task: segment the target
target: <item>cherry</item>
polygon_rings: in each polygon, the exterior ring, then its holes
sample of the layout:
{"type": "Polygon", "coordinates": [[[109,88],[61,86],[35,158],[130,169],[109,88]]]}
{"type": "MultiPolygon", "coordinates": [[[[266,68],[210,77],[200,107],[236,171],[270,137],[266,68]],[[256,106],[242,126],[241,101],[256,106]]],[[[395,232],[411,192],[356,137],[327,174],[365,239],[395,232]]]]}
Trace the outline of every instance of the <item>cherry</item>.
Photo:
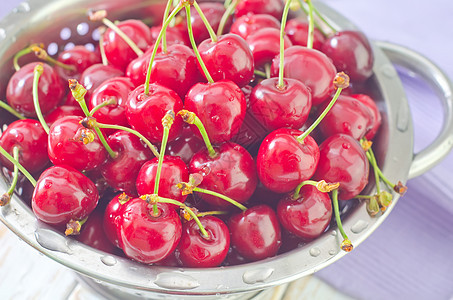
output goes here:
{"type": "Polygon", "coordinates": [[[280,21],[276,18],[270,15],[266,14],[257,14],[249,13],[236,19],[231,26],[230,32],[238,35],[247,40],[247,37],[257,31],[263,28],[271,28],[280,29],[280,21]]]}
{"type": "Polygon", "coordinates": [[[75,70],[69,70],[61,67],[57,65],[55,68],[61,78],[63,78],[65,81],[69,79],[75,79],[79,80],[83,72],[89,67],[102,61],[98,53],[88,50],[85,46],[81,45],[77,45],[72,48],[64,51],[60,53],[58,57],[58,61],[67,66],[72,66],[75,70]]]}
{"type": "Polygon", "coordinates": [[[234,215],[229,219],[228,226],[231,233],[231,245],[243,256],[247,259],[254,261],[262,259],[276,255],[281,244],[281,235],[280,226],[277,219],[277,216],[272,208],[266,205],[259,205],[247,209],[247,210],[234,215]]]}
{"type": "Polygon", "coordinates": [[[177,156],[181,158],[184,163],[188,164],[195,153],[201,150],[205,146],[202,140],[196,136],[188,125],[183,127],[182,132],[179,137],[178,137],[173,141],[169,143],[167,149],[167,153],[172,156],[177,156]]]}
{"type": "Polygon", "coordinates": [[[329,225],[332,217],[332,207],[331,200],[328,193],[320,192],[315,186],[309,185],[304,185],[300,190],[299,195],[295,200],[292,194],[287,195],[280,200],[277,207],[277,215],[281,225],[288,231],[305,240],[311,240],[321,235],[329,225]]]}
{"type": "Polygon", "coordinates": [[[284,6],[283,1],[279,0],[244,0],[239,2],[237,6],[234,14],[238,17],[245,15],[249,13],[260,14],[268,14],[278,19],[282,16],[284,6]]]}
{"type": "Polygon", "coordinates": [[[179,257],[184,267],[215,267],[220,265],[227,256],[230,244],[230,234],[227,225],[219,218],[212,216],[205,216],[200,218],[200,222],[208,233],[208,237],[203,236],[195,220],[189,221],[183,224],[181,240],[178,246],[179,257]]]}
{"type": "Polygon", "coordinates": [[[169,205],[165,203],[157,203],[158,214],[154,216],[152,205],[139,198],[135,198],[125,203],[119,221],[120,244],[127,257],[146,264],[156,263],[171,255],[175,249],[180,239],[182,231],[182,227],[180,219],[175,210],[169,205]]]}
{"type": "Polygon", "coordinates": [[[340,95],[338,99],[319,125],[320,132],[326,137],[333,135],[337,133],[342,133],[350,135],[357,140],[359,140],[364,137],[366,133],[370,130],[373,124],[373,120],[374,116],[369,109],[358,100],[352,97],[340,95]]]}
{"type": "MultiPolygon", "coordinates": [[[[288,20],[285,29],[286,36],[290,39],[293,45],[303,46],[307,47],[308,33],[309,23],[300,19],[294,19],[288,20]]],[[[320,30],[314,27],[313,48],[320,51],[326,39],[320,30]]]]}
{"type": "Polygon", "coordinates": [[[113,197],[108,203],[105,210],[103,217],[103,227],[105,235],[110,242],[118,248],[122,248],[120,243],[119,234],[119,222],[122,214],[122,210],[123,204],[132,199],[131,197],[124,193],[120,193],[113,197]]]}
{"type": "Polygon", "coordinates": [[[93,182],[84,175],[72,167],[63,165],[49,167],[40,175],[35,188],[32,199],[32,208],[35,215],[38,219],[46,223],[58,226],[66,224],[72,220],[78,221],[87,217],[94,209],[98,202],[99,196],[96,187],[93,182]]]}
{"type": "Polygon", "coordinates": [[[316,180],[324,180],[327,182],[339,182],[340,186],[338,189],[338,196],[340,200],[348,200],[358,195],[364,188],[368,182],[369,167],[369,163],[365,153],[359,142],[349,135],[343,134],[337,134],[329,137],[319,145],[320,157],[318,166],[313,178],[316,180]]]}
{"type": "MultiPolygon", "coordinates": [[[[185,108],[198,116],[205,127],[209,137],[213,143],[219,143],[230,140],[239,130],[245,117],[246,109],[246,103],[245,96],[234,82],[227,80],[223,80],[212,83],[199,83],[193,86],[187,94],[185,98],[185,108]]],[[[199,130],[194,126],[191,127],[198,136],[199,130]]]]}
{"type": "MultiPolygon", "coordinates": [[[[232,34],[224,34],[215,41],[208,39],[205,40],[199,44],[198,49],[201,57],[214,81],[217,81],[225,79],[230,80],[237,84],[240,88],[250,83],[254,76],[254,68],[253,55],[246,41],[238,35],[232,34]]],[[[199,65],[200,71],[202,71],[200,66],[199,65]]]]}
{"type": "MultiPolygon", "coordinates": [[[[174,27],[168,26],[166,29],[166,41],[168,45],[177,44],[186,45],[190,45],[190,42],[187,35],[186,31],[186,27],[182,24],[180,24],[173,26],[174,27]]],[[[159,25],[155,25],[157,26],[152,26],[150,29],[153,42],[154,41],[156,41],[160,32],[163,26],[159,25]]]]}
{"type": "Polygon", "coordinates": [[[79,106],[65,105],[59,106],[45,116],[45,121],[48,125],[49,127],[57,120],[63,117],[68,116],[72,116],[85,117],[85,115],[79,105],[77,104],[79,106]]]}
{"type": "MultiPolygon", "coordinates": [[[[95,136],[93,141],[85,144],[81,140],[84,128],[79,123],[82,119],[81,117],[71,116],[66,116],[55,121],[50,128],[48,139],[48,155],[52,163],[56,165],[68,165],[80,171],[84,171],[91,170],[98,167],[106,160],[107,154],[105,149],[99,140],[97,136],[95,136]]],[[[95,135],[92,131],[91,134],[95,135]]]]}
{"type": "MultiPolygon", "coordinates": [[[[0,146],[11,155],[13,155],[13,147],[19,147],[19,163],[30,172],[34,173],[42,171],[49,163],[49,159],[47,153],[47,135],[39,121],[30,119],[25,119],[21,120],[17,120],[10,124],[0,137],[0,146]]],[[[2,155],[0,155],[0,161],[2,165],[12,171],[14,168],[13,164],[2,155]]]]}
{"type": "MultiPolygon", "coordinates": [[[[38,63],[30,63],[22,67],[12,75],[7,85],[6,96],[7,101],[10,106],[20,113],[28,117],[37,117],[33,101],[33,95],[32,91],[34,74],[34,68],[38,63]]],[[[63,86],[62,82],[55,70],[47,64],[43,63],[43,72],[39,80],[38,87],[38,97],[42,114],[46,114],[57,107],[63,97],[65,89],[63,86]]]]}
{"type": "MultiPolygon", "coordinates": [[[[181,182],[187,182],[189,178],[188,168],[181,158],[165,154],[162,166],[160,178],[159,192],[159,196],[176,200],[180,202],[184,202],[187,196],[181,194],[181,191],[175,186],[181,182]]],[[[157,157],[143,164],[138,173],[136,183],[137,190],[139,195],[152,194],[154,191],[155,181],[158,165],[158,159],[157,157]]]]}
{"type": "Polygon", "coordinates": [[[321,49],[322,52],[332,59],[333,63],[338,70],[347,73],[351,79],[351,81],[362,82],[369,78],[373,74],[374,56],[371,46],[366,36],[362,32],[356,31],[346,30],[337,32],[325,41],[321,49]]]}
{"type": "MultiPolygon", "coordinates": [[[[180,111],[183,107],[182,101],[176,93],[172,90],[157,84],[150,84],[149,93],[145,95],[145,85],[140,85],[130,93],[126,105],[126,116],[130,125],[136,130],[142,134],[153,143],[160,142],[162,138],[163,127],[161,121],[167,111],[171,110],[176,112],[180,111]]],[[[172,126],[168,140],[170,141],[175,139],[179,134],[182,128],[182,122],[180,118],[176,118],[172,126]]]]}
{"type": "Polygon", "coordinates": [[[115,189],[125,192],[131,195],[136,195],[136,188],[135,183],[140,169],[144,163],[150,159],[151,154],[150,150],[141,143],[140,139],[133,134],[125,131],[120,130],[109,136],[107,141],[110,146],[118,155],[114,158],[110,158],[102,165],[100,167],[101,172],[107,183],[115,189]]]}
{"type": "Polygon", "coordinates": [[[293,129],[281,128],[270,133],[261,144],[257,157],[257,170],[259,178],[264,186],[270,190],[279,193],[285,193],[293,190],[302,182],[312,177],[316,170],[320,156],[318,146],[312,137],[308,135],[301,143],[297,139],[303,132],[293,129]]]}
{"type": "MultiPolygon", "coordinates": [[[[211,190],[231,198],[240,203],[243,203],[249,199],[255,190],[257,183],[257,178],[255,164],[250,154],[240,145],[229,142],[214,148],[216,153],[214,157],[211,157],[207,149],[197,153],[193,157],[189,165],[189,173],[200,173],[203,177],[203,181],[198,187],[211,190]]],[[[214,206],[224,208],[231,207],[231,204],[219,198],[205,194],[199,196],[205,201],[214,206]]]]}
{"type": "Polygon", "coordinates": [[[373,140],[373,139],[380,127],[382,120],[381,114],[377,105],[375,101],[369,95],[363,94],[351,94],[350,97],[352,97],[358,100],[368,108],[371,112],[373,117],[372,120],[372,126],[370,130],[365,134],[365,137],[369,140],[373,140]]]}
{"type": "Polygon", "coordinates": [[[270,131],[284,127],[298,129],[302,127],[307,120],[311,109],[311,92],[303,83],[295,79],[283,79],[284,86],[279,87],[279,78],[275,78],[266,79],[258,83],[253,89],[250,97],[251,111],[256,118],[270,131]]]}
{"type": "MultiPolygon", "coordinates": [[[[327,56],[320,51],[300,46],[294,46],[287,48],[284,52],[284,77],[298,79],[311,89],[312,93],[312,102],[313,106],[318,105],[328,99],[334,90],[334,86],[332,83],[337,72],[335,67],[327,56]]],[[[278,76],[279,70],[279,54],[273,61],[271,69],[271,76],[278,76]]]]}
{"type": "Polygon", "coordinates": [[[80,233],[76,238],[79,241],[89,246],[102,251],[113,254],[116,250],[114,246],[107,237],[104,231],[103,226],[103,213],[102,209],[96,208],[90,215],[87,221],[82,225],[82,229],[80,233]]]}

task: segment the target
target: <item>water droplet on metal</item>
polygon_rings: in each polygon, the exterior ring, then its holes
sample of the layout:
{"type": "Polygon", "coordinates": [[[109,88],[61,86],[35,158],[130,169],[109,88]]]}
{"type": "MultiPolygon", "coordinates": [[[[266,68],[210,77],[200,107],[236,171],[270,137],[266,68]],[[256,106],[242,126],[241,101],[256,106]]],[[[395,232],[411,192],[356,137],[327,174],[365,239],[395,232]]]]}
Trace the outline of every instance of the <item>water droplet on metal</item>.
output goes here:
{"type": "Polygon", "coordinates": [[[51,230],[45,229],[37,229],[35,232],[35,237],[37,242],[43,247],[47,249],[52,251],[56,251],[69,254],[72,254],[72,252],[68,246],[67,243],[67,239],[61,235],[51,230]]]}
{"type": "Polygon", "coordinates": [[[403,132],[407,131],[411,117],[410,113],[409,108],[407,105],[403,104],[399,107],[397,114],[397,121],[396,125],[397,129],[401,132],[403,132]]]}
{"type": "Polygon", "coordinates": [[[183,290],[194,289],[200,285],[198,281],[194,278],[192,276],[170,272],[165,272],[167,273],[162,273],[158,274],[156,280],[153,282],[157,285],[163,288],[172,289],[179,289],[183,290]]]}
{"type": "Polygon", "coordinates": [[[331,233],[332,236],[336,236],[337,235],[337,231],[333,230],[331,233]]]}
{"type": "Polygon", "coordinates": [[[0,28],[0,41],[5,39],[6,37],[6,32],[4,28],[0,28]]]}
{"type": "Polygon", "coordinates": [[[108,255],[107,256],[103,256],[100,258],[102,262],[103,263],[108,266],[114,266],[117,262],[116,258],[112,256],[108,255]]]}
{"type": "Polygon", "coordinates": [[[329,255],[334,255],[338,252],[336,250],[332,249],[333,250],[329,250],[328,254],[329,252],[329,255]]]}
{"type": "Polygon", "coordinates": [[[314,257],[316,257],[320,255],[321,254],[321,250],[319,248],[315,247],[313,249],[312,247],[309,251],[310,255],[314,257]]]}
{"type": "Polygon", "coordinates": [[[352,224],[351,230],[353,233],[358,234],[360,233],[368,227],[368,222],[367,222],[363,220],[358,220],[353,226],[352,224]]]}
{"type": "Polygon", "coordinates": [[[15,13],[23,13],[28,12],[30,11],[30,7],[29,3],[25,2],[20,3],[16,8],[13,9],[14,14],[15,13]]]}
{"type": "Polygon", "coordinates": [[[392,65],[386,64],[382,66],[380,70],[382,74],[389,78],[394,78],[398,75],[395,69],[392,65]]]}
{"type": "Polygon", "coordinates": [[[269,268],[261,268],[257,269],[251,270],[245,272],[242,277],[243,278],[243,282],[249,284],[254,284],[258,282],[264,282],[273,274],[274,270],[275,269],[269,268]]]}

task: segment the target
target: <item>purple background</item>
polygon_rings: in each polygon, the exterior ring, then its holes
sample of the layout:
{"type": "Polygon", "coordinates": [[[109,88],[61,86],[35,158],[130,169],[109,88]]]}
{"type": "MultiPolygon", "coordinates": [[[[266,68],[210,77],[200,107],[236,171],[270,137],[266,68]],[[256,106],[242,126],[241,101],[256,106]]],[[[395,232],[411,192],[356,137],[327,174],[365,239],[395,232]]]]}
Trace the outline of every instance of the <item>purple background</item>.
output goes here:
{"type": "MultiPolygon", "coordinates": [[[[317,273],[319,277],[325,280],[340,290],[358,299],[453,299],[453,258],[453,198],[450,180],[453,167],[453,157],[451,153],[442,163],[423,175],[408,181],[409,190],[384,223],[364,242],[351,253],[341,260],[317,273]]],[[[397,43],[418,51],[437,64],[453,79],[453,19],[451,15],[453,11],[453,2],[445,0],[417,1],[323,0],[328,4],[347,17],[364,31],[370,39],[387,41],[397,43]]],[[[406,87],[414,121],[415,133],[415,152],[432,141],[441,126],[442,114],[440,102],[428,87],[409,74],[401,74],[406,87]]],[[[0,0],[1,8],[0,17],[12,9],[21,1],[13,0],[0,0]]]]}

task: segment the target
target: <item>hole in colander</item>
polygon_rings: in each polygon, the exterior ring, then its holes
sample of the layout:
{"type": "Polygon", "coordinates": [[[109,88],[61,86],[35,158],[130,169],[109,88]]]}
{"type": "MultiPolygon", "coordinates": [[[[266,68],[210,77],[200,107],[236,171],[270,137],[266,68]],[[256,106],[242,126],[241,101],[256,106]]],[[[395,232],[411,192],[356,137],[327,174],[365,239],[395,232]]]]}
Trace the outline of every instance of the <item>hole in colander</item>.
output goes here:
{"type": "Polygon", "coordinates": [[[71,42],[69,43],[67,43],[64,47],[65,52],[66,50],[70,50],[70,49],[74,48],[75,44],[71,42]]]}
{"type": "Polygon", "coordinates": [[[49,55],[53,55],[57,54],[59,49],[58,48],[58,44],[54,42],[48,45],[47,52],[49,55]]]}
{"type": "Polygon", "coordinates": [[[71,33],[72,35],[71,29],[67,27],[63,28],[60,32],[60,38],[63,40],[67,40],[71,38],[71,33]]]}
{"type": "Polygon", "coordinates": [[[92,38],[94,41],[98,41],[100,38],[100,32],[98,28],[96,28],[92,33],[92,38]]]}
{"type": "Polygon", "coordinates": [[[95,47],[92,43],[89,43],[85,44],[85,47],[90,51],[94,52],[95,51],[95,47]]]}
{"type": "Polygon", "coordinates": [[[89,27],[88,23],[84,22],[85,23],[81,23],[77,25],[77,33],[81,36],[82,36],[86,35],[89,31],[89,27]]]}

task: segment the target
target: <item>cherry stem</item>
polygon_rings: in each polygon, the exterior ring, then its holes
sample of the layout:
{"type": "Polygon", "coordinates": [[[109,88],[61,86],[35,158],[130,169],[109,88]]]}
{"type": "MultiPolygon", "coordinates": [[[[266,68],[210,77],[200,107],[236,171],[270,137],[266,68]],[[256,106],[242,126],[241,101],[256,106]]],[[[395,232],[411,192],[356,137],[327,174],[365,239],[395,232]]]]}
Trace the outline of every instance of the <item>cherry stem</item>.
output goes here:
{"type": "Polygon", "coordinates": [[[214,83],[214,81],[209,72],[203,60],[202,59],[197,47],[193,34],[193,30],[191,22],[191,18],[190,5],[186,5],[185,7],[186,11],[187,23],[189,37],[191,44],[191,45],[196,56],[200,66],[202,69],[205,76],[209,83],[214,83]]]}
{"type": "Polygon", "coordinates": [[[283,90],[285,86],[284,79],[284,53],[285,47],[284,42],[285,32],[285,28],[289,11],[291,3],[291,0],[287,0],[285,4],[281,20],[280,37],[280,50],[279,71],[279,75],[277,88],[281,90],[283,90]]]}
{"type": "Polygon", "coordinates": [[[223,33],[226,23],[230,17],[231,17],[234,12],[234,10],[238,4],[239,2],[239,0],[234,0],[226,6],[226,9],[220,20],[217,32],[217,36],[221,36],[223,33]]]}
{"type": "Polygon", "coordinates": [[[39,102],[38,91],[39,80],[43,72],[43,63],[39,63],[35,66],[34,70],[33,87],[33,102],[37,117],[46,133],[49,134],[49,127],[45,121],[45,120],[42,114],[39,102]]]}
{"type": "Polygon", "coordinates": [[[6,103],[7,102],[1,101],[0,102],[0,108],[2,108],[9,112],[9,113],[13,115],[19,119],[21,119],[23,120],[27,118],[23,116],[13,108],[6,103]]]}
{"type": "Polygon", "coordinates": [[[25,55],[34,52],[31,47],[38,46],[42,48],[45,46],[42,44],[31,44],[30,46],[17,52],[13,59],[13,65],[16,71],[20,70],[20,67],[18,63],[19,58],[20,58],[25,55]]]}
{"type": "Polygon", "coordinates": [[[224,3],[224,7],[227,8],[230,6],[232,0],[225,0],[224,3]]]}
{"type": "Polygon", "coordinates": [[[307,44],[307,48],[311,49],[313,48],[314,32],[314,25],[313,12],[314,8],[311,0],[305,0],[308,5],[309,9],[308,13],[309,21],[308,33],[307,44]]]}
{"type": "Polygon", "coordinates": [[[197,217],[201,217],[213,215],[226,215],[230,213],[227,211],[205,211],[207,212],[196,213],[197,217]]]}
{"type": "MultiPolygon", "coordinates": [[[[168,15],[170,12],[170,11],[172,4],[173,1],[172,0],[168,0],[164,11],[162,24],[164,24],[168,17],[168,15]]],[[[163,32],[162,41],[162,51],[163,53],[167,53],[167,44],[166,35],[166,31],[163,32]]],[[[174,19],[173,17],[172,21],[174,19]]]]}
{"type": "Polygon", "coordinates": [[[158,158],[158,165],[156,173],[154,189],[154,194],[158,195],[159,186],[162,167],[164,157],[166,148],[167,145],[169,132],[175,118],[175,116],[174,112],[170,110],[165,115],[162,119],[163,131],[162,144],[161,142],[160,154],[158,158]]]}
{"type": "Polygon", "coordinates": [[[144,94],[148,95],[149,93],[149,89],[151,73],[153,63],[160,43],[166,30],[166,29],[169,25],[171,21],[176,15],[183,7],[182,5],[177,5],[179,6],[175,7],[171,13],[162,25],[162,27],[156,40],[154,44],[153,51],[152,51],[148,67],[147,74],[144,86],[144,94]]]}
{"type": "Polygon", "coordinates": [[[348,237],[343,228],[340,216],[338,200],[338,191],[339,190],[335,189],[332,192],[332,199],[334,210],[335,217],[337,225],[338,228],[344,240],[342,243],[342,250],[346,251],[348,252],[352,250],[352,245],[348,237]]]}
{"type": "Polygon", "coordinates": [[[177,113],[182,117],[183,121],[189,124],[194,125],[197,127],[202,137],[209,154],[210,157],[213,158],[217,156],[217,153],[213,147],[211,143],[206,130],[203,124],[196,114],[192,112],[186,110],[182,110],[177,113]]]}
{"type": "Polygon", "coordinates": [[[20,170],[31,183],[34,187],[35,187],[37,183],[35,179],[33,177],[19,162],[19,161],[9,154],[4,148],[0,146],[0,154],[4,155],[10,162],[20,170]]]}
{"type": "MultiPolygon", "coordinates": [[[[83,111],[87,118],[92,116],[86,104],[85,99],[84,97],[87,91],[77,80],[73,79],[68,79],[69,85],[72,95],[74,98],[79,104],[83,111]]],[[[99,127],[95,126],[94,126],[93,130],[94,129],[100,141],[110,156],[110,157],[114,159],[117,157],[117,153],[111,149],[99,127]]]]}
{"type": "MultiPolygon", "coordinates": [[[[205,15],[199,6],[197,2],[197,1],[194,0],[193,5],[196,10],[197,11],[205,26],[208,31],[212,42],[215,43],[218,41],[218,38],[212,27],[207,19],[205,15]]],[[[189,5],[189,3],[185,4],[188,5],[189,5]]],[[[190,23],[192,22],[187,22],[190,23]]]]}
{"type": "Polygon", "coordinates": [[[73,220],[71,219],[66,225],[65,235],[67,236],[74,235],[79,235],[82,227],[86,222],[88,220],[88,216],[81,220],[73,220]]]}
{"type": "Polygon", "coordinates": [[[96,111],[97,111],[101,108],[105,107],[106,106],[113,105],[117,105],[118,103],[116,99],[114,98],[110,98],[110,99],[103,102],[94,107],[89,113],[91,117],[96,111]]]}
{"type": "Polygon", "coordinates": [[[255,69],[254,72],[255,75],[265,78],[267,78],[267,74],[265,72],[255,69]]]}
{"type": "MultiPolygon", "coordinates": [[[[338,32],[337,31],[324,17],[319,11],[316,7],[313,7],[313,10],[315,13],[324,24],[328,26],[330,30],[334,33],[338,32]]],[[[323,35],[327,36],[327,34],[319,28],[317,29],[320,29],[323,34],[323,35]]]]}
{"type": "Polygon", "coordinates": [[[71,65],[65,64],[49,56],[47,52],[42,48],[36,45],[31,47],[32,50],[38,58],[67,70],[71,71],[75,71],[76,70],[75,66],[71,65]]]}
{"type": "Polygon", "coordinates": [[[381,191],[380,184],[380,177],[378,171],[379,167],[378,167],[376,159],[373,152],[372,153],[371,148],[366,151],[366,155],[370,163],[373,168],[375,178],[376,186],[376,191],[378,195],[381,191]]]}
{"type": "MultiPolygon", "coordinates": [[[[370,147],[366,152],[366,155],[371,165],[373,166],[375,173],[376,180],[378,181],[379,178],[383,180],[391,189],[395,189],[396,185],[397,184],[392,183],[382,172],[380,168],[378,167],[376,158],[375,157],[374,153],[370,147]]],[[[378,182],[377,185],[378,187],[378,182]]]]}
{"type": "MultiPolygon", "coordinates": [[[[13,175],[13,179],[11,183],[11,185],[7,193],[10,197],[13,194],[18,181],[18,178],[19,170],[17,165],[14,165],[13,175]]],[[[19,159],[19,147],[15,146],[13,149],[13,157],[17,162],[19,159]]]]}
{"type": "MultiPolygon", "coordinates": [[[[309,15],[309,11],[305,6],[303,0],[298,0],[299,6],[304,12],[307,16],[309,15]]],[[[314,18],[313,17],[314,25],[315,27],[319,29],[321,33],[325,36],[327,36],[327,35],[323,29],[319,24],[317,20],[314,18]]],[[[313,12],[315,9],[315,7],[313,7],[313,12]]],[[[319,19],[321,19],[320,17],[319,19]]]]}
{"type": "Polygon", "coordinates": [[[226,196],[216,192],[204,189],[198,187],[194,187],[193,190],[193,191],[202,193],[207,194],[218,197],[232,204],[237,207],[243,211],[247,211],[247,207],[246,207],[240,203],[226,196]]]}
{"type": "Polygon", "coordinates": [[[105,51],[104,44],[104,40],[105,26],[104,28],[103,26],[98,29],[99,31],[100,36],[99,39],[99,47],[101,59],[103,65],[106,66],[109,64],[105,51]]]}
{"type": "Polygon", "coordinates": [[[270,78],[271,76],[271,64],[268,63],[264,65],[265,72],[266,76],[266,78],[270,78]]]}

